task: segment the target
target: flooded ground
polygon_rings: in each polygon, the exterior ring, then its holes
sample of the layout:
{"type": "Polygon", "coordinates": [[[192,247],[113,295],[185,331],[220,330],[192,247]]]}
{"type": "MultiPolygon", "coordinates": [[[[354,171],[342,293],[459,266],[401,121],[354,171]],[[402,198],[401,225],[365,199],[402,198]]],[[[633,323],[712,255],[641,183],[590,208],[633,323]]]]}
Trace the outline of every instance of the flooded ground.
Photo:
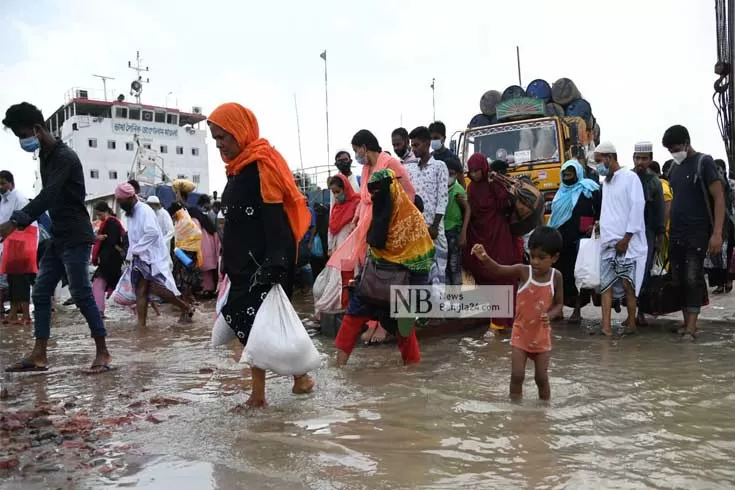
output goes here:
{"type": "MultiPolygon", "coordinates": [[[[639,335],[615,342],[585,335],[578,327],[557,326],[551,367],[552,401],[548,407],[538,402],[531,370],[527,375],[524,401],[513,405],[506,400],[510,361],[508,341],[482,338],[482,331],[423,341],[423,364],[410,368],[401,367],[396,346],[357,348],[346,370],[332,367],[333,348],[329,339],[314,338],[324,357],[313,395],[293,397],[289,379],[270,378],[268,388],[270,408],[259,412],[230,412],[247,398],[247,372],[238,363],[240,347],[212,348],[209,343],[213,304],[199,316],[196,325],[177,325],[175,314],[152,320],[147,332],[137,331],[129,313],[114,309],[107,324],[116,370],[96,377],[80,374],[92,359],[93,346],[81,317],[74,309],[59,306],[50,349],[50,372],[6,376],[7,399],[0,401],[5,449],[13,432],[7,414],[35,410],[15,438],[29,437],[30,444],[16,462],[0,458],[0,489],[90,488],[192,489],[490,489],[497,488],[562,489],[640,488],[721,489],[735,488],[735,395],[733,298],[715,301],[705,314],[730,323],[706,322],[698,344],[682,343],[666,331],[673,321],[661,322],[639,335]]],[[[25,353],[32,340],[31,328],[2,326],[0,361],[2,368],[25,353]]],[[[310,305],[300,301],[298,308],[308,313],[310,305]]]]}

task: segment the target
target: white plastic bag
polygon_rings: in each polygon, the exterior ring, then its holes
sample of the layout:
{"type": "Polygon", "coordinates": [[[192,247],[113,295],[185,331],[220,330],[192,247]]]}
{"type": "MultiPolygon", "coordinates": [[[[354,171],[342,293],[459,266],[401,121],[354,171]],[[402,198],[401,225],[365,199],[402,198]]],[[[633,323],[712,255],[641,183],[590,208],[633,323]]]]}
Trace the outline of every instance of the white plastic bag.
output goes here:
{"type": "Polygon", "coordinates": [[[654,258],[650,273],[651,276],[661,276],[666,275],[667,272],[664,266],[663,261],[657,253],[654,258]]]}
{"type": "Polygon", "coordinates": [[[128,265],[121,276],[119,281],[111,297],[115,303],[124,306],[131,306],[135,305],[137,300],[135,291],[131,281],[131,272],[132,266],[128,265]]]}
{"type": "Polygon", "coordinates": [[[599,237],[595,237],[587,239],[581,239],[580,242],[574,270],[576,289],[591,289],[595,290],[599,289],[600,283],[600,279],[601,241],[599,237]]]}
{"type": "Polygon", "coordinates": [[[341,310],[342,285],[341,272],[335,268],[329,267],[325,267],[323,271],[318,275],[314,283],[313,289],[315,314],[319,320],[321,312],[341,310]]]}
{"type": "Polygon", "coordinates": [[[233,341],[236,337],[235,333],[225,320],[221,312],[222,308],[226,303],[229,295],[230,287],[230,282],[228,276],[225,275],[219,286],[219,292],[216,304],[215,320],[212,331],[211,340],[212,345],[215,346],[226,345],[233,341]]]}
{"type": "Polygon", "coordinates": [[[237,337],[235,333],[225,320],[222,314],[219,314],[214,323],[211,336],[211,341],[213,347],[229,344],[237,337]]]}
{"type": "Polygon", "coordinates": [[[320,364],[320,356],[311,339],[281,286],[277,284],[272,287],[255,316],[254,323],[240,361],[265,370],[269,370],[281,375],[303,375],[316,369],[320,364]]]}

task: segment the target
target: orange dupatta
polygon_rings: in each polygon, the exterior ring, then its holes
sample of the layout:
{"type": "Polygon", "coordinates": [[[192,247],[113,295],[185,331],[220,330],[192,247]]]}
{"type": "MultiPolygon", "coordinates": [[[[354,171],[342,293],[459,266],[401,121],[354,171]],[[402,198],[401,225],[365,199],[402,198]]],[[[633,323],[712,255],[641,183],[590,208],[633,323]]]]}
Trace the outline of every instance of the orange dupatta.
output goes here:
{"type": "Polygon", "coordinates": [[[257,162],[259,167],[261,195],[264,203],[271,204],[283,204],[297,245],[308,229],[311,223],[311,215],[302,194],[297,187],[293,176],[284,158],[266,139],[260,138],[258,122],[254,114],[248,109],[237,103],[225,103],[216,108],[209,117],[208,120],[233,136],[241,149],[240,155],[230,160],[225,159],[227,176],[237,175],[249,164],[257,162]]]}

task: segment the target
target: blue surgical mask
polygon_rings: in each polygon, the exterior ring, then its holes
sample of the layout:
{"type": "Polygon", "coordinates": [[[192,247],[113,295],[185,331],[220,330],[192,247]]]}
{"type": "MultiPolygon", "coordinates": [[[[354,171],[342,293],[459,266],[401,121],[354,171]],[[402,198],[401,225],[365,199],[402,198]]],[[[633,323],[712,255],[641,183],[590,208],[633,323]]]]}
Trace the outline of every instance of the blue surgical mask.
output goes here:
{"type": "Polygon", "coordinates": [[[40,148],[40,141],[36,136],[32,136],[27,138],[23,138],[19,140],[21,148],[25,151],[32,153],[36,151],[40,148]]]}
{"type": "Polygon", "coordinates": [[[440,139],[434,139],[432,140],[431,141],[431,147],[432,151],[436,151],[440,149],[442,147],[442,143],[440,139]]]}
{"type": "Polygon", "coordinates": [[[454,185],[456,182],[456,176],[450,176],[448,179],[448,184],[450,187],[454,185]]]}
{"type": "Polygon", "coordinates": [[[607,176],[609,173],[609,168],[603,163],[599,163],[601,164],[597,164],[596,169],[598,174],[603,177],[607,176]]]}
{"type": "Polygon", "coordinates": [[[338,194],[340,195],[335,196],[335,200],[338,202],[344,202],[346,197],[344,193],[338,194]]]}
{"type": "Polygon", "coordinates": [[[368,160],[366,156],[355,154],[355,161],[357,161],[357,163],[361,165],[365,165],[368,164],[368,160]]]}

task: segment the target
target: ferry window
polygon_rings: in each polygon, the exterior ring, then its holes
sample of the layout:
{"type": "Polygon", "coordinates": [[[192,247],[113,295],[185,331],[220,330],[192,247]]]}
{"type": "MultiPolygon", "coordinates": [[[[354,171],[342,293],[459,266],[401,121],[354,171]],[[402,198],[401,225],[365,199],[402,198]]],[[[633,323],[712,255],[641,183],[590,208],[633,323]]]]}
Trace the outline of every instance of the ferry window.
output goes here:
{"type": "Polygon", "coordinates": [[[183,155],[184,153],[184,148],[180,146],[177,146],[176,149],[176,154],[179,155],[183,155]]]}
{"type": "Polygon", "coordinates": [[[165,121],[169,124],[178,125],[178,115],[176,114],[169,114],[171,113],[167,114],[167,121],[165,121]]]}
{"type": "Polygon", "coordinates": [[[151,111],[146,110],[142,111],[142,119],[143,121],[152,122],[153,120],[153,112],[151,111]]]}
{"type": "Polygon", "coordinates": [[[113,140],[108,140],[107,144],[107,148],[110,150],[115,150],[116,148],[116,142],[113,140]]]}
{"type": "Polygon", "coordinates": [[[132,142],[126,142],[125,146],[127,151],[133,151],[134,149],[134,143],[132,142]]]}
{"type": "Polygon", "coordinates": [[[95,138],[91,138],[89,139],[88,140],[88,146],[91,148],[97,148],[97,141],[95,138]]]}
{"type": "Polygon", "coordinates": [[[109,171],[109,178],[113,180],[117,180],[118,176],[118,175],[117,171],[109,171]]]}
{"type": "Polygon", "coordinates": [[[199,156],[199,149],[197,148],[192,148],[192,155],[195,156],[199,156]]]}
{"type": "Polygon", "coordinates": [[[200,182],[200,175],[193,175],[192,178],[192,182],[196,184],[199,184],[200,182]]]}
{"type": "Polygon", "coordinates": [[[151,144],[147,144],[149,143],[143,145],[145,149],[151,149],[151,144]]]}
{"type": "Polygon", "coordinates": [[[139,108],[129,108],[129,113],[128,118],[132,120],[140,120],[140,112],[141,112],[139,108]]]}
{"type": "Polygon", "coordinates": [[[160,148],[160,153],[164,154],[168,152],[168,149],[166,145],[161,145],[160,148]]]}
{"type": "Polygon", "coordinates": [[[94,179],[98,179],[99,177],[99,171],[97,170],[90,170],[90,178],[94,179]]]}
{"type": "Polygon", "coordinates": [[[115,117],[118,118],[127,118],[128,114],[128,109],[123,107],[116,107],[115,110],[115,117]]]}
{"type": "Polygon", "coordinates": [[[186,179],[187,177],[186,175],[182,174],[178,174],[177,177],[177,179],[186,179]]]}
{"type": "Polygon", "coordinates": [[[166,113],[164,112],[158,112],[158,110],[155,114],[155,122],[160,123],[164,123],[166,120],[166,113]]]}

